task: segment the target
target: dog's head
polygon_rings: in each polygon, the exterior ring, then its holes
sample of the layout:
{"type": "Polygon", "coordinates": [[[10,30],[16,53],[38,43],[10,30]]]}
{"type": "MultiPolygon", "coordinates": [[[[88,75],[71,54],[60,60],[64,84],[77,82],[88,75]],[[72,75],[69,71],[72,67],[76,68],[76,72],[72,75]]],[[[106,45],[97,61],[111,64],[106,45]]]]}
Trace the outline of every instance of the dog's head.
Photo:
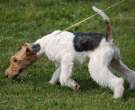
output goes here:
{"type": "Polygon", "coordinates": [[[27,43],[25,43],[21,48],[15,55],[10,58],[10,64],[8,68],[6,69],[5,74],[8,78],[17,78],[27,67],[35,61],[36,61],[38,57],[37,58],[37,53],[40,49],[40,45],[38,44],[32,44],[34,45],[27,43]]]}

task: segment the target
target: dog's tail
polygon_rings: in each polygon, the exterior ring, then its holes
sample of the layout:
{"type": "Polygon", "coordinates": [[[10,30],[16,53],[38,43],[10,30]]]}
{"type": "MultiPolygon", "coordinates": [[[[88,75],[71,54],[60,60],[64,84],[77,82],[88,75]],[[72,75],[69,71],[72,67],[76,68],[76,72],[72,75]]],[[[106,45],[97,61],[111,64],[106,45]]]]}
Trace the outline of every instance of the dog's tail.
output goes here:
{"type": "Polygon", "coordinates": [[[107,41],[112,41],[112,28],[109,18],[104,12],[105,11],[101,11],[103,10],[96,8],[94,5],[92,8],[96,13],[100,15],[106,24],[107,25],[106,36],[107,41]]]}

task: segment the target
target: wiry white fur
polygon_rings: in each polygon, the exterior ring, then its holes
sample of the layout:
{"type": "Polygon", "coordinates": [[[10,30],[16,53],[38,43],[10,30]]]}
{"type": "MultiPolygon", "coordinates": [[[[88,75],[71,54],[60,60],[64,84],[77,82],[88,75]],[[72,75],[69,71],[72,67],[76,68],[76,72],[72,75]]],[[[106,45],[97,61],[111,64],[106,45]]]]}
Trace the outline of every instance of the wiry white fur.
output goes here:
{"type": "Polygon", "coordinates": [[[94,6],[92,8],[95,12],[101,16],[103,20],[109,22],[109,17],[100,9],[99,9],[94,6]]]}
{"type": "MultiPolygon", "coordinates": [[[[75,36],[74,35],[74,34],[70,32],[57,30],[52,33],[47,35],[40,39],[35,42],[35,44],[39,43],[41,48],[40,51],[36,54],[39,56],[43,56],[41,55],[46,54],[49,59],[55,62],[57,68],[49,82],[50,84],[54,84],[58,82],[59,81],[62,86],[67,86],[73,89],[74,90],[78,90],[80,86],[79,85],[78,83],[71,78],[72,76],[72,70],[75,64],[76,65],[81,64],[87,59],[85,58],[89,58],[89,62],[88,67],[91,77],[101,86],[110,88],[113,92],[114,96],[114,98],[117,98],[122,97],[124,90],[124,81],[123,79],[118,77],[112,73],[111,68],[115,69],[119,72],[127,79],[130,84],[130,87],[133,88],[135,87],[135,72],[127,67],[119,58],[119,51],[117,47],[111,41],[107,41],[105,38],[101,40],[100,45],[93,51],[77,52],[74,48],[73,40],[75,36]]],[[[103,19],[104,21],[109,22],[109,19],[107,15],[101,10],[93,6],[93,10],[99,14],[103,19]]]]}
{"type": "Polygon", "coordinates": [[[72,74],[72,70],[75,64],[76,65],[81,64],[87,59],[85,58],[89,58],[89,62],[88,66],[91,77],[101,86],[110,88],[113,92],[114,94],[114,98],[118,98],[122,96],[124,91],[124,88],[123,83],[124,83],[123,79],[118,77],[114,75],[109,67],[113,67],[112,62],[116,63],[115,68],[119,71],[123,73],[123,74],[128,80],[131,85],[131,87],[135,87],[135,72],[131,70],[126,66],[120,60],[118,56],[118,50],[115,45],[111,42],[109,42],[104,39],[102,39],[98,48],[97,48],[93,51],[79,52],[75,51],[73,44],[73,38],[75,37],[73,33],[65,31],[62,32],[58,30],[59,31],[54,31],[53,33],[49,34],[38,40],[34,44],[39,43],[41,47],[41,49],[37,54],[40,56],[44,54],[46,54],[49,59],[55,62],[57,68],[49,82],[50,84],[54,84],[58,82],[59,81],[62,86],[67,86],[75,90],[78,90],[80,86],[77,82],[72,79],[71,78],[72,74]]]}

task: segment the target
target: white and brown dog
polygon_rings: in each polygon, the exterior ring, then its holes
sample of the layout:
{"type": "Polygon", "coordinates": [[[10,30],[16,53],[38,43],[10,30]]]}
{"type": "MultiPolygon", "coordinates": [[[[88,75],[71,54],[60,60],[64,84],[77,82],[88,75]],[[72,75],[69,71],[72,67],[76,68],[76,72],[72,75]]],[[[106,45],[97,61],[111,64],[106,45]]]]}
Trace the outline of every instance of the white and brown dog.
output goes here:
{"type": "Polygon", "coordinates": [[[122,96],[124,91],[124,80],[121,78],[114,75],[111,70],[113,68],[117,70],[121,75],[125,77],[130,84],[130,87],[133,88],[135,87],[135,72],[127,67],[120,59],[119,55],[119,51],[118,49],[113,42],[112,35],[112,31],[111,24],[110,24],[108,16],[101,10],[96,8],[97,7],[93,7],[93,10],[99,14],[103,19],[105,22],[107,26],[107,32],[106,36],[100,33],[75,33],[64,31],[55,31],[39,39],[32,44],[27,43],[24,45],[22,47],[15,55],[11,57],[11,63],[5,73],[8,78],[17,78],[23,71],[25,69],[31,64],[39,58],[45,54],[50,60],[55,62],[57,68],[55,72],[54,72],[50,81],[48,82],[51,84],[55,84],[59,81],[62,86],[67,86],[73,89],[74,90],[78,90],[80,86],[79,85],[78,83],[71,78],[72,74],[72,70],[75,65],[81,64],[87,59],[85,58],[89,58],[89,62],[88,66],[89,72],[92,78],[101,86],[110,88],[113,92],[114,94],[114,98],[118,98],[122,96]]]}

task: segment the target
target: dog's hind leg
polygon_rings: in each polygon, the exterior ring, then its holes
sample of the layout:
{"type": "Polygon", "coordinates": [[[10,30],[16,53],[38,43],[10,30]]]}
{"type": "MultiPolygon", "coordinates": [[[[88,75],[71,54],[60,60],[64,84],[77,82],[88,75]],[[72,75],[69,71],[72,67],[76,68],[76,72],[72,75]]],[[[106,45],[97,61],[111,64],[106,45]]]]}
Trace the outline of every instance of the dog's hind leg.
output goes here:
{"type": "Polygon", "coordinates": [[[101,86],[105,87],[109,87],[113,92],[114,94],[114,98],[118,98],[122,97],[124,90],[123,84],[124,82],[122,78],[119,78],[112,74],[112,73],[107,66],[108,65],[105,65],[103,66],[98,63],[95,63],[90,61],[89,66],[88,65],[91,76],[93,79],[94,80],[101,86]]]}
{"type": "Polygon", "coordinates": [[[72,55],[67,55],[67,53],[65,57],[64,55],[61,62],[61,68],[60,79],[59,79],[62,86],[66,86],[76,91],[79,90],[80,86],[77,82],[72,79],[71,80],[73,65],[74,67],[74,59],[72,55]]]}
{"type": "Polygon", "coordinates": [[[116,72],[117,70],[123,77],[127,79],[127,80],[130,84],[130,89],[135,89],[135,71],[134,71],[130,69],[119,59],[113,59],[111,64],[111,68],[112,66],[115,70],[116,68],[116,72]]]}
{"type": "Polygon", "coordinates": [[[123,96],[124,89],[123,82],[124,84],[124,80],[123,79],[116,76],[110,71],[109,66],[113,57],[113,51],[110,49],[104,48],[102,51],[101,49],[99,50],[95,53],[90,56],[90,60],[88,66],[90,74],[93,80],[95,80],[99,85],[103,87],[107,87],[111,89],[112,90],[114,95],[112,96],[115,98],[119,98],[123,96]]]}

